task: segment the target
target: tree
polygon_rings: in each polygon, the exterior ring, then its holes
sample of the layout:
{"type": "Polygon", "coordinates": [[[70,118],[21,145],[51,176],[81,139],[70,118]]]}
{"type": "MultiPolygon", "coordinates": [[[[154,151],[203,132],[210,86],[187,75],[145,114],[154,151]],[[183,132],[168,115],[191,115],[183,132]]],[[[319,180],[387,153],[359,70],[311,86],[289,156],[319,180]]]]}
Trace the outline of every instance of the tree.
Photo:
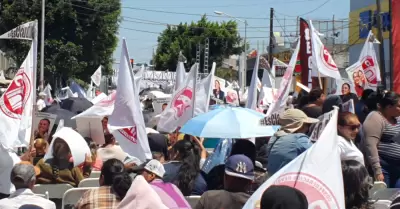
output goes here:
{"type": "MultiPolygon", "coordinates": [[[[68,0],[46,0],[45,39],[45,52],[44,57],[45,81],[54,84],[56,76],[60,78],[65,82],[71,78],[78,78],[87,81],[100,64],[103,66],[103,74],[109,74],[112,70],[112,55],[117,45],[117,39],[116,35],[119,25],[121,10],[120,0],[82,0],[78,1],[68,0]]],[[[39,23],[39,32],[40,34],[41,10],[41,4],[42,0],[0,0],[0,34],[4,33],[24,23],[37,19],[39,23]]],[[[18,67],[22,63],[29,49],[30,42],[15,40],[0,40],[1,50],[16,61],[18,67]]],[[[39,49],[38,54],[38,61],[41,55],[39,49]]],[[[40,62],[38,62],[38,70],[40,67],[40,62]]]]}
{"type": "MultiPolygon", "coordinates": [[[[222,22],[222,23],[208,21],[205,15],[198,22],[186,23],[181,23],[176,26],[169,26],[162,32],[158,38],[158,45],[156,53],[153,58],[156,70],[165,70],[174,71],[175,72],[180,50],[187,59],[187,65],[193,65],[196,61],[196,47],[199,43],[202,44],[201,55],[201,59],[203,60],[204,52],[204,44],[207,37],[209,40],[209,68],[211,68],[212,62],[216,62],[219,66],[223,60],[233,54],[239,54],[243,51],[243,47],[240,43],[242,39],[238,33],[237,24],[235,21],[222,22]]],[[[200,72],[203,72],[203,62],[200,62],[200,72]]]]}

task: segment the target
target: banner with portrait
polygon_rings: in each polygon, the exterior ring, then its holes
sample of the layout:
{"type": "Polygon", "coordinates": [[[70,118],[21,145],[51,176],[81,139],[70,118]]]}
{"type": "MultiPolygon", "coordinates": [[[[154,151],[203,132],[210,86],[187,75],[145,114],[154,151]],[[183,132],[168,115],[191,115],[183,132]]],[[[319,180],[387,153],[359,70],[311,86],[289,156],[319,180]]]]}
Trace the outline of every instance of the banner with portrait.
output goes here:
{"type": "Polygon", "coordinates": [[[334,93],[336,95],[345,95],[349,93],[352,93],[357,94],[356,89],[355,91],[355,86],[352,80],[343,78],[341,79],[336,79],[336,89],[334,93]]]}
{"type": "Polygon", "coordinates": [[[224,100],[226,95],[225,89],[226,81],[223,79],[216,76],[213,76],[213,80],[212,95],[213,96],[218,99],[220,100],[224,100]]]}
{"type": "Polygon", "coordinates": [[[58,115],[42,112],[35,112],[35,114],[32,126],[34,129],[34,137],[35,139],[40,138],[46,139],[47,140],[55,123],[57,116],[58,115]]]}
{"type": "Polygon", "coordinates": [[[225,99],[226,103],[235,105],[239,105],[239,98],[238,91],[237,91],[234,89],[230,87],[226,87],[228,88],[225,88],[226,95],[225,99]]]}
{"type": "Polygon", "coordinates": [[[354,83],[354,86],[357,96],[361,97],[364,90],[367,89],[371,89],[375,91],[376,91],[377,87],[376,84],[371,83],[372,81],[370,82],[371,71],[366,68],[364,68],[362,63],[358,61],[357,62],[346,69],[346,73],[348,74],[348,78],[354,83]]]}

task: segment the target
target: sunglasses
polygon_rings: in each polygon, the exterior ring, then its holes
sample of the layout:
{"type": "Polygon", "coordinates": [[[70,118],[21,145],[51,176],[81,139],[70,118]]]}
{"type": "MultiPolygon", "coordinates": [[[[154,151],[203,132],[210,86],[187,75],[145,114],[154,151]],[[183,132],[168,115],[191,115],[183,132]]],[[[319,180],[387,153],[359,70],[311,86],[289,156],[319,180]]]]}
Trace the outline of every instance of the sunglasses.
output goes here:
{"type": "Polygon", "coordinates": [[[355,130],[360,128],[360,124],[356,125],[345,125],[345,126],[350,128],[350,129],[354,131],[355,130]]]}

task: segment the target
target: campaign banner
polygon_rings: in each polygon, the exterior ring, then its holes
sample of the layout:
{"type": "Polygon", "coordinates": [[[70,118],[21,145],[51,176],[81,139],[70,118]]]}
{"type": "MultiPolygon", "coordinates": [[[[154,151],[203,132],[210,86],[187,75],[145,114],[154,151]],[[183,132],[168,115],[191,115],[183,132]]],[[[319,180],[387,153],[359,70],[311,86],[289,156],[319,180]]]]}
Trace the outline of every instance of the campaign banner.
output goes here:
{"type": "Polygon", "coordinates": [[[350,100],[342,104],[342,112],[349,112],[355,114],[355,108],[353,99],[350,99],[350,100]]]}
{"type": "Polygon", "coordinates": [[[35,36],[35,29],[36,21],[31,21],[18,26],[15,28],[5,33],[0,36],[0,39],[10,39],[29,40],[34,40],[35,36]]]}
{"type": "Polygon", "coordinates": [[[57,116],[58,115],[42,112],[35,112],[35,114],[32,126],[34,129],[34,136],[42,138],[47,139],[51,132],[56,120],[57,116]]]}

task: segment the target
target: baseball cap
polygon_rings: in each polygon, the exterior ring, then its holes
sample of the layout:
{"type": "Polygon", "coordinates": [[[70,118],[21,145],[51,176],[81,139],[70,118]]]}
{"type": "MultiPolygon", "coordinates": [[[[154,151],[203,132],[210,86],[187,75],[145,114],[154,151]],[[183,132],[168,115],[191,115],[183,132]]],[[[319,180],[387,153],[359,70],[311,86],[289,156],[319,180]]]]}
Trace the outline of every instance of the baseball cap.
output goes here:
{"type": "Polygon", "coordinates": [[[293,133],[299,129],[301,128],[304,123],[311,124],[317,123],[320,121],[317,119],[308,117],[304,112],[298,109],[288,109],[281,114],[279,118],[279,124],[281,125],[281,129],[291,133],[293,133]]]}
{"type": "Polygon", "coordinates": [[[145,170],[152,173],[161,178],[163,178],[164,174],[165,174],[165,170],[162,164],[158,161],[153,159],[154,160],[151,160],[145,165],[144,170],[145,170]]]}
{"type": "Polygon", "coordinates": [[[11,172],[10,180],[14,185],[18,184],[22,186],[27,186],[36,175],[35,169],[33,165],[26,163],[19,163],[14,166],[11,172]]]}
{"type": "Polygon", "coordinates": [[[242,154],[236,154],[238,155],[233,155],[228,158],[225,164],[225,174],[235,177],[251,180],[254,180],[254,167],[253,163],[250,158],[242,154]]]}

